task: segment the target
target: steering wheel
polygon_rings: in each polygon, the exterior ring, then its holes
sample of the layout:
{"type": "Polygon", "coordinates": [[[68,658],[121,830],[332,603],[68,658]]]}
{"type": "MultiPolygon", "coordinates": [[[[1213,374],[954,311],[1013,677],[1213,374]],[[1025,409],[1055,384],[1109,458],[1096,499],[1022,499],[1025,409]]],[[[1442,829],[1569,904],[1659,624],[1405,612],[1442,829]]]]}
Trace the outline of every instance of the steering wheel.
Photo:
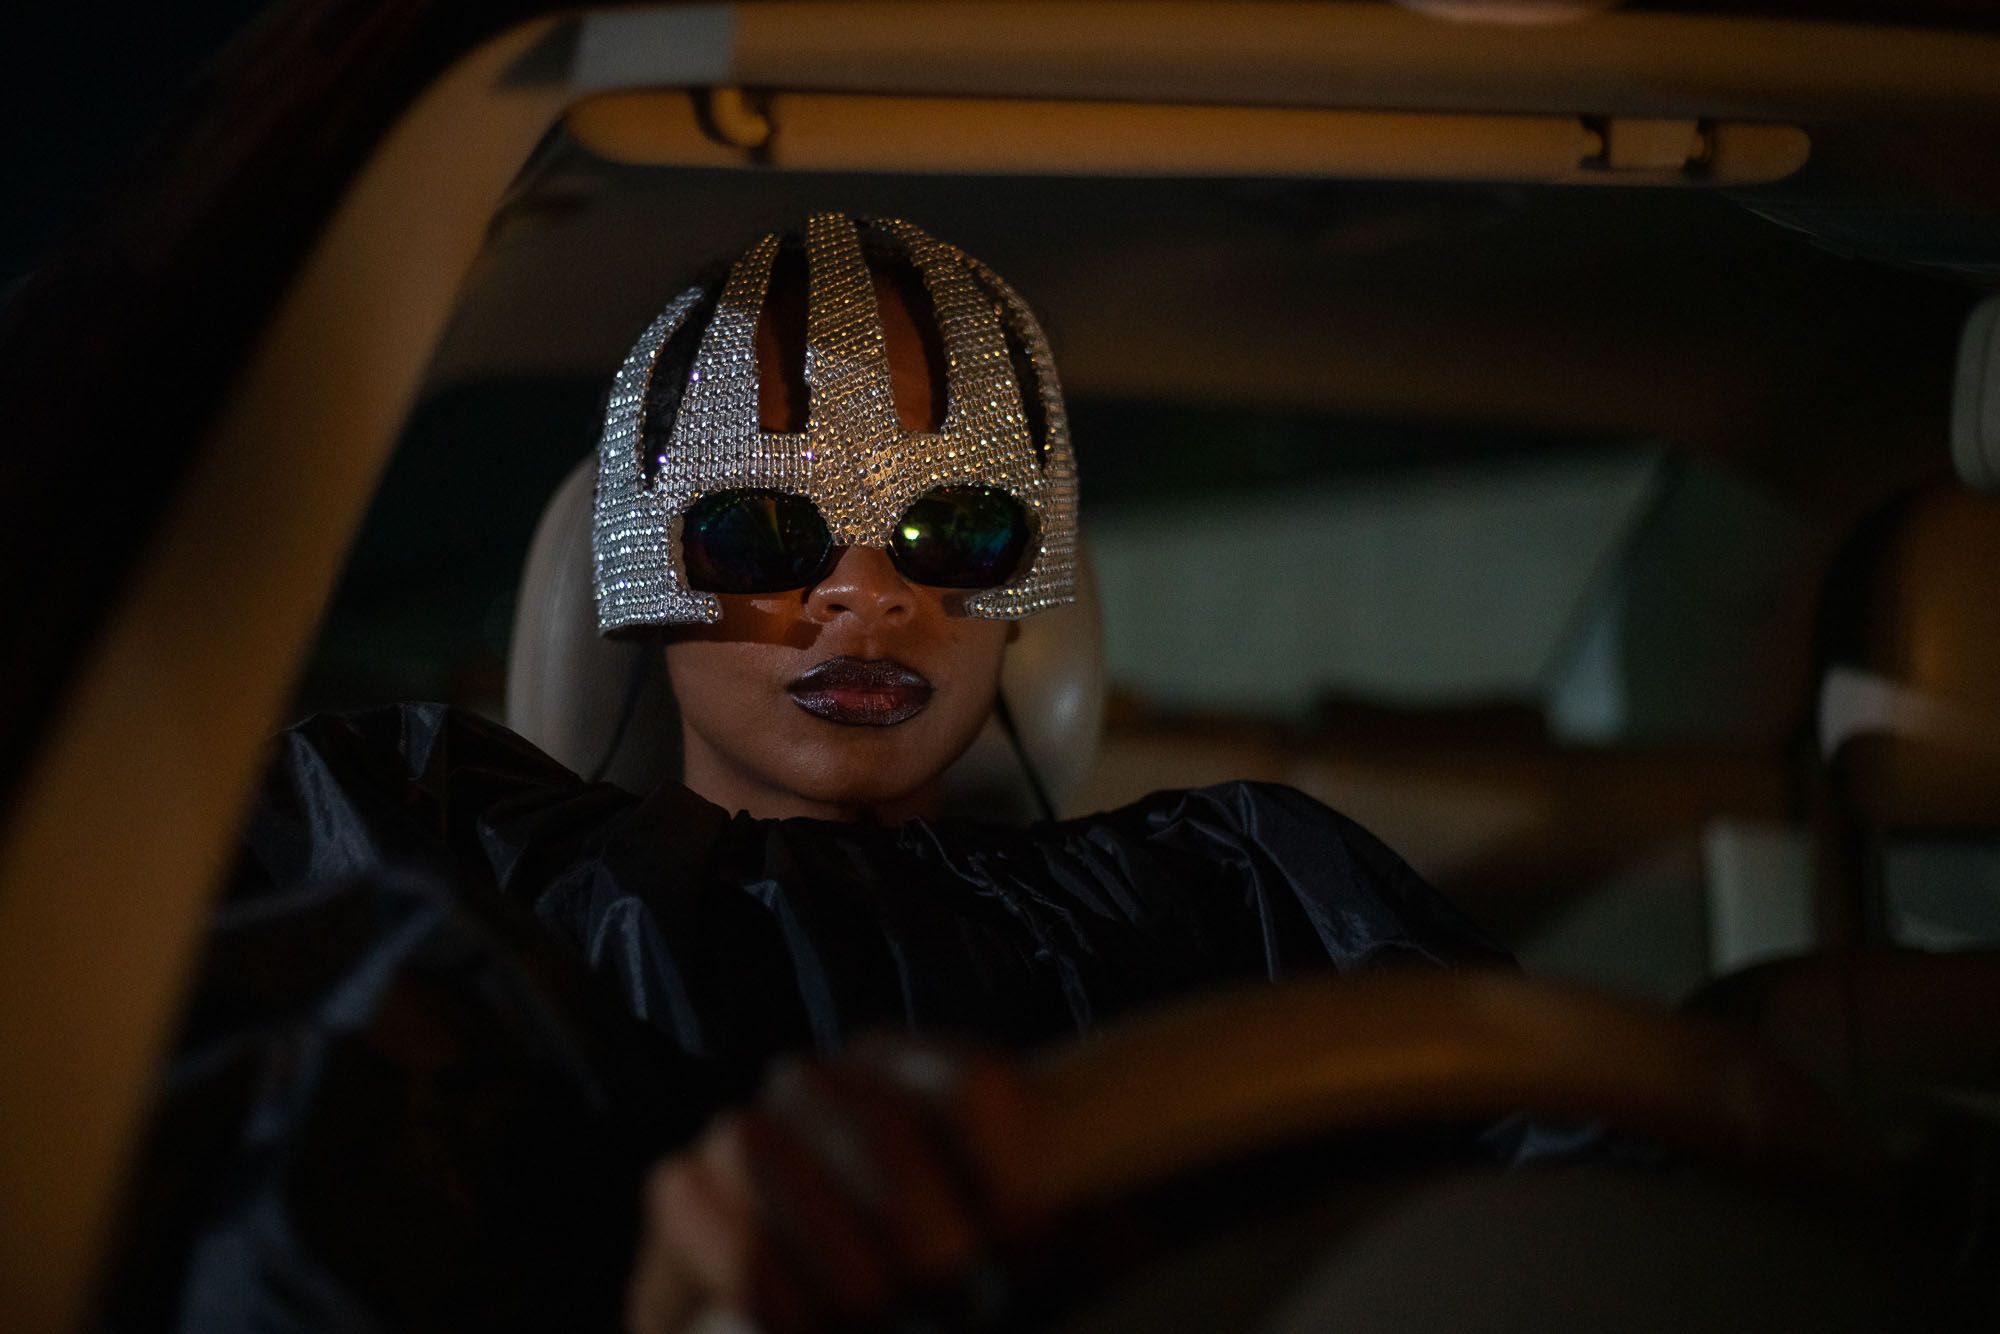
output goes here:
{"type": "MultiPolygon", "coordinates": [[[[1750,1328],[1843,1328],[1908,1311],[1908,1287],[1884,1277],[1878,1241],[1855,1243],[1848,1221],[1878,1215],[1886,1159],[1817,1087],[1726,1030],[1576,987],[1483,972],[1333,977],[1227,992],[1148,1012],[1046,1053],[1030,1062],[1027,1169],[1010,1189],[1049,1214],[1077,1217],[1280,1149],[1362,1132],[1441,1123],[1478,1125],[1518,1113],[1599,1125],[1620,1141],[1666,1150],[1674,1171],[1641,1171],[1603,1161],[1513,1172],[1415,1170],[1386,1181],[1339,1181],[1304,1203],[1259,1201],[1264,1218],[1213,1220],[1206,1236],[1165,1256],[1092,1254],[1067,1262],[1090,1295],[1079,1305],[1060,1282],[1027,1320],[1078,1334],[1207,1329],[1750,1328]],[[1405,1296],[1424,1275],[1461,1286],[1413,1322],[1405,1296]],[[1511,1315],[1489,1301],[1496,1271],[1514,1289],[1511,1315]],[[1831,1263],[1835,1278],[1810,1279],[1831,1263]]],[[[1016,1328],[1020,1310],[962,1320],[974,1328],[1016,1328]]],[[[1034,1287],[1033,1256],[1008,1273],[1034,1287]]]]}
{"type": "Polygon", "coordinates": [[[1036,1176],[1020,1186],[1035,1201],[1056,1211],[1084,1206],[1208,1165],[1294,1140],[1420,1121],[1473,1120],[1525,1111],[1569,1121],[1595,1122],[1649,1143],[1761,1175],[1862,1185],[1878,1179],[1884,1166],[1877,1150],[1815,1086],[1723,1030],[1588,990],[1496,972],[1335,977],[1223,993],[1149,1013],[1047,1054],[1030,1069],[1036,1176]]]}

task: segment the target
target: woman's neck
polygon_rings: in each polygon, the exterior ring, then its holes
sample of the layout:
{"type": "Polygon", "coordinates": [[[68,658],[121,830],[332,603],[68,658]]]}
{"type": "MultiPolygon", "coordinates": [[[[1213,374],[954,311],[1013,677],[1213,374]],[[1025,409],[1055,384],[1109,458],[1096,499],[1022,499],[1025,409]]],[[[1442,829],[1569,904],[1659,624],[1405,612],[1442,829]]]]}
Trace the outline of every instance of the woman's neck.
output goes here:
{"type": "Polygon", "coordinates": [[[756,774],[730,763],[691,729],[684,728],[682,782],[699,796],[729,811],[746,813],[757,819],[806,818],[854,823],[898,824],[914,819],[935,819],[941,807],[941,782],[937,778],[913,792],[883,802],[822,800],[774,785],[756,774]]]}

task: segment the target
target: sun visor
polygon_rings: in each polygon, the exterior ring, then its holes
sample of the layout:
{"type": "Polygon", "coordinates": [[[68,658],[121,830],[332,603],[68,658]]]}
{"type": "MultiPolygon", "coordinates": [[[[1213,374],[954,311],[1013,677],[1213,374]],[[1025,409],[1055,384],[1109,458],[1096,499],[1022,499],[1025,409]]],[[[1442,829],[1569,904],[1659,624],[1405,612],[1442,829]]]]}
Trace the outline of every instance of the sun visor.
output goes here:
{"type": "Polygon", "coordinates": [[[1954,465],[1959,475],[1968,485],[1987,493],[2000,493],[2000,297],[1990,297],[1975,307],[1968,319],[1962,337],[1953,400],[1951,431],[1954,465]]]}

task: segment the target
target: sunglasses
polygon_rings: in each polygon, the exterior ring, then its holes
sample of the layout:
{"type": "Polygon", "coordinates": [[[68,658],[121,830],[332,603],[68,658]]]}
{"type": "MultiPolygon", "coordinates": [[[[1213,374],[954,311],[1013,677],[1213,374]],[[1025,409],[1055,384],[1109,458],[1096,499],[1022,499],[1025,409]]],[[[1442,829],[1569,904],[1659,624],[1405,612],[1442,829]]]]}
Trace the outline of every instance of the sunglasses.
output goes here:
{"type": "MultiPolygon", "coordinates": [[[[805,497],[770,489],[735,489],[707,494],[689,508],[681,524],[686,576],[690,588],[717,593],[768,593],[812,586],[830,574],[838,550],[816,505],[805,497]]],[[[912,583],[947,589],[987,589],[1004,584],[1018,572],[1032,536],[1029,516],[1018,500],[998,488],[972,485],[936,488],[917,499],[896,523],[887,551],[896,569],[912,583]]]]}

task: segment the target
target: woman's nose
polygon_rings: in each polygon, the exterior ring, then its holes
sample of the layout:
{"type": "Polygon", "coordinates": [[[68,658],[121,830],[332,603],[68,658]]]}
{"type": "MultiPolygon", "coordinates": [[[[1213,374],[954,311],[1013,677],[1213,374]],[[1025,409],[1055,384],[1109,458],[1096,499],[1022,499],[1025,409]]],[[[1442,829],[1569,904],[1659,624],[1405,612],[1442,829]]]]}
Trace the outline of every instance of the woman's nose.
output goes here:
{"type": "Polygon", "coordinates": [[[843,615],[894,624],[909,619],[915,611],[913,591],[892,563],[886,550],[878,547],[844,547],[832,571],[807,594],[806,614],[826,624],[843,615]]]}

